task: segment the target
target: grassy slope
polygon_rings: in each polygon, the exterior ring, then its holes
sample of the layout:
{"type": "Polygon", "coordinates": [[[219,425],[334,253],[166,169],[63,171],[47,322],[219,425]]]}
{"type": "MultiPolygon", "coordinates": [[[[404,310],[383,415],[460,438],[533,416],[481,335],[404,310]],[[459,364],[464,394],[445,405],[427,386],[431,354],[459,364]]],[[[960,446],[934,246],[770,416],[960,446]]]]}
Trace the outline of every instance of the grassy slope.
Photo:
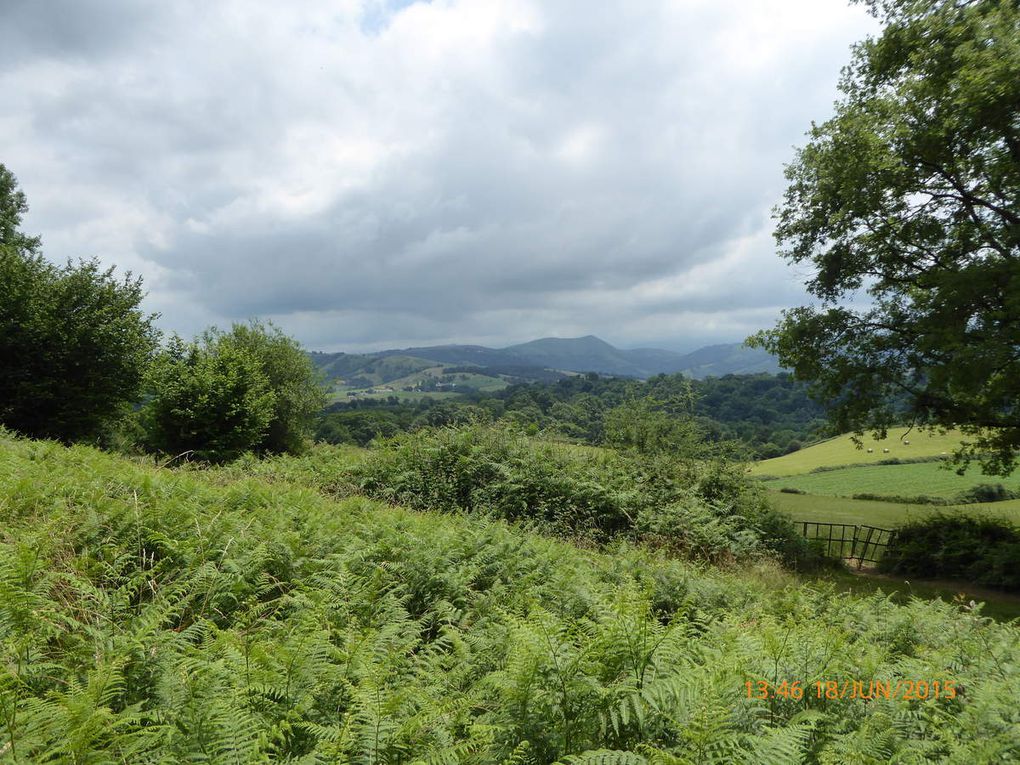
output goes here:
{"type": "Polygon", "coordinates": [[[866,435],[863,439],[863,447],[857,450],[849,435],[845,434],[783,456],[759,462],[752,467],[752,474],[762,476],[787,476],[808,473],[815,468],[843,465],[863,465],[874,464],[884,459],[938,456],[950,452],[959,445],[962,436],[954,431],[944,434],[931,434],[900,428],[890,429],[885,440],[877,441],[866,435]],[[910,441],[909,445],[903,444],[903,438],[910,441]],[[890,450],[888,454],[882,452],[886,447],[890,450]],[[869,454],[867,448],[872,448],[873,452],[869,454]]]}
{"type": "Polygon", "coordinates": [[[871,493],[890,496],[911,496],[926,495],[951,499],[966,490],[981,484],[1002,484],[1010,489],[1020,490],[1020,472],[1006,478],[984,476],[974,468],[961,477],[938,462],[919,463],[892,465],[868,465],[786,477],[767,481],[765,485],[772,489],[788,487],[799,489],[813,495],[848,497],[858,493],[871,493]]]}
{"type": "Polygon", "coordinates": [[[374,384],[384,384],[391,380],[402,378],[435,365],[435,362],[409,356],[397,355],[385,357],[373,357],[354,354],[341,357],[320,367],[324,374],[331,378],[344,379],[357,376],[366,378],[374,384]]]}
{"type": "Polygon", "coordinates": [[[355,497],[337,502],[297,485],[315,474],[317,482],[341,471],[325,449],[307,459],[237,465],[219,471],[170,471],[76,447],[12,440],[0,435],[0,752],[17,761],[267,762],[272,761],[449,761],[551,763],[569,755],[606,748],[636,753],[626,762],[642,763],[665,751],[677,762],[800,762],[811,740],[811,761],[886,761],[906,757],[999,763],[1020,756],[1020,711],[1010,701],[1020,680],[1020,631],[937,602],[897,605],[880,596],[834,598],[831,589],[799,586],[791,577],[769,568],[739,572],[704,571],[625,547],[610,555],[587,551],[478,519],[412,513],[355,497]],[[811,683],[825,678],[950,678],[967,689],[958,699],[920,702],[815,699],[811,683]],[[801,681],[810,691],[804,698],[747,699],[746,680],[801,681]]]}
{"type": "Polygon", "coordinates": [[[961,512],[1002,517],[1020,523],[1020,500],[941,507],[927,505],[909,504],[850,499],[839,497],[789,494],[776,491],[769,494],[774,506],[798,520],[871,525],[883,527],[893,527],[935,512],[961,512]]]}

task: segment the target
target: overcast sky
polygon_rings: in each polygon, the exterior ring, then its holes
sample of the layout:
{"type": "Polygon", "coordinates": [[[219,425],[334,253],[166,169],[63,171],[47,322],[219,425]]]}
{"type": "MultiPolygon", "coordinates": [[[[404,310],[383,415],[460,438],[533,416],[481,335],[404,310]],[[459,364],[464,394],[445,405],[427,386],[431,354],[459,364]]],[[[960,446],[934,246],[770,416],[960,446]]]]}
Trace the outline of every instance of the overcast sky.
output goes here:
{"type": "Polygon", "coordinates": [[[535,0],[322,0],[294,1],[1,0],[0,13],[0,160],[17,175],[31,207],[23,229],[42,236],[44,253],[53,260],[93,256],[142,276],[162,328],[184,334],[254,316],[270,318],[312,349],[360,350],[449,342],[502,345],[545,336],[596,334],[621,347],[654,346],[684,350],[710,342],[736,341],[773,322],[781,308],[803,302],[803,274],[776,257],[770,212],[784,191],[783,167],[811,124],[829,116],[850,44],[876,31],[876,21],[843,0],[535,0]]]}

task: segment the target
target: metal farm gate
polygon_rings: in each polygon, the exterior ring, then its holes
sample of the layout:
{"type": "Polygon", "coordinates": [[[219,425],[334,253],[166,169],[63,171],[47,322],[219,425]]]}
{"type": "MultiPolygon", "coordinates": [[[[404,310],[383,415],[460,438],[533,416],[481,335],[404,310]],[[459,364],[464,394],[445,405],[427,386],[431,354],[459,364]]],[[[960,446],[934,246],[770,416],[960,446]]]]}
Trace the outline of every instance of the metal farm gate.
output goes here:
{"type": "Polygon", "coordinates": [[[866,563],[876,564],[881,557],[895,533],[894,530],[865,525],[802,521],[797,523],[806,539],[819,541],[822,545],[824,553],[831,557],[837,557],[856,564],[859,570],[866,563]]]}

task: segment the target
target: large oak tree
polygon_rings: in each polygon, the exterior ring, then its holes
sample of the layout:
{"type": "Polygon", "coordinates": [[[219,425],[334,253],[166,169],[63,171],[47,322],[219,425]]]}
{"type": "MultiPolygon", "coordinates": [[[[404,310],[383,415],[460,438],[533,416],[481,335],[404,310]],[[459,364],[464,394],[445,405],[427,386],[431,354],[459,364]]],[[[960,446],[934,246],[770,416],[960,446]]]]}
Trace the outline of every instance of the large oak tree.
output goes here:
{"type": "Polygon", "coordinates": [[[956,457],[961,466],[977,456],[988,473],[1007,474],[1016,466],[1020,449],[1020,5],[1014,0],[869,0],[870,10],[883,21],[883,33],[854,46],[851,64],[844,70],[834,117],[810,130],[810,140],[787,169],[789,186],[777,213],[776,239],[789,262],[812,266],[807,288],[818,299],[815,305],[787,310],[778,326],[752,339],[772,351],[830,405],[834,423],[847,431],[877,430],[904,421],[930,427],[960,427],[971,437],[956,457]]]}

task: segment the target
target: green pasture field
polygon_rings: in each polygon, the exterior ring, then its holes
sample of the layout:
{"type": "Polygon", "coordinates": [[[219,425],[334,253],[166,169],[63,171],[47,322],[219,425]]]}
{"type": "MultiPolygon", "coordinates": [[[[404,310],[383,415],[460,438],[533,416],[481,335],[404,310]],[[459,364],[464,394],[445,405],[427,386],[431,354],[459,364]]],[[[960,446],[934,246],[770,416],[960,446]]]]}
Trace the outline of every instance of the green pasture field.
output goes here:
{"type": "Polygon", "coordinates": [[[937,512],[961,512],[979,515],[991,515],[1008,519],[1020,524],[1020,500],[948,506],[937,506],[848,499],[840,497],[790,494],[777,491],[769,491],[770,499],[775,507],[797,521],[811,521],[869,525],[892,528],[937,512]]]}
{"type": "Polygon", "coordinates": [[[451,391],[431,392],[412,392],[396,390],[375,393],[367,392],[371,389],[343,389],[329,395],[328,399],[329,403],[345,402],[353,400],[347,394],[356,390],[360,395],[356,398],[365,399],[386,399],[392,396],[401,401],[409,401],[416,402],[427,398],[440,399],[458,398],[460,393],[451,391]]]}
{"type": "MultiPolygon", "coordinates": [[[[330,403],[352,400],[346,394],[353,392],[359,393],[358,398],[383,399],[393,396],[402,401],[418,401],[426,398],[443,399],[459,396],[464,390],[419,392],[401,390],[401,388],[415,385],[425,378],[439,378],[446,374],[444,366],[438,366],[414,372],[404,377],[368,387],[359,388],[347,386],[339,387],[328,395],[330,403]],[[373,388],[384,387],[392,388],[392,391],[371,392],[373,388]]],[[[475,373],[454,373],[454,383],[465,388],[485,392],[494,392],[507,387],[509,383],[503,379],[475,373]]]]}
{"type": "Polygon", "coordinates": [[[945,453],[950,453],[959,446],[962,436],[958,431],[951,431],[944,434],[935,434],[902,428],[888,430],[888,437],[880,442],[865,434],[862,449],[857,449],[849,434],[844,434],[780,457],[758,462],[751,468],[751,474],[759,476],[785,476],[809,473],[816,468],[848,465],[868,465],[892,458],[904,459],[939,456],[945,453]]]}
{"type": "Polygon", "coordinates": [[[769,489],[793,488],[814,495],[849,497],[855,494],[866,493],[900,497],[929,496],[952,499],[961,493],[981,484],[1001,484],[1008,489],[1020,490],[1020,473],[1005,478],[983,475],[975,467],[962,476],[938,462],[889,465],[864,465],[780,478],[764,481],[769,489]]]}

